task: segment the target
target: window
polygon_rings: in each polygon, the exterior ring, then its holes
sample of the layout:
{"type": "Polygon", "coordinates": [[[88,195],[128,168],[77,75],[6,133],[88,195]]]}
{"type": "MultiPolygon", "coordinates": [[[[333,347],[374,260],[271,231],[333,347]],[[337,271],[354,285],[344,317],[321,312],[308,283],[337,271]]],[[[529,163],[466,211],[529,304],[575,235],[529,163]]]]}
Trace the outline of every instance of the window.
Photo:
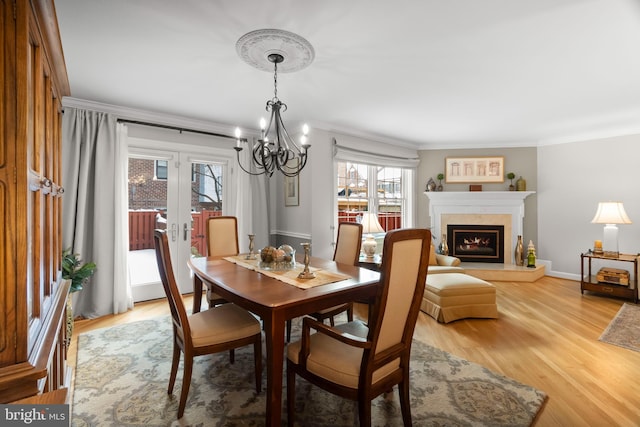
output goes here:
{"type": "Polygon", "coordinates": [[[222,210],[223,168],[222,164],[208,163],[194,163],[192,166],[192,191],[198,198],[198,203],[212,203],[216,209],[222,210]]]}
{"type": "Polygon", "coordinates": [[[155,160],[155,169],[154,178],[157,180],[167,180],[168,174],[168,161],[166,160],[155,160]]]}
{"type": "Polygon", "coordinates": [[[346,161],[337,161],[337,222],[345,221],[358,222],[366,211],[376,212],[380,223],[385,231],[406,227],[410,226],[410,216],[407,211],[407,196],[410,179],[411,170],[398,167],[379,166],[362,164],[346,161]]]}

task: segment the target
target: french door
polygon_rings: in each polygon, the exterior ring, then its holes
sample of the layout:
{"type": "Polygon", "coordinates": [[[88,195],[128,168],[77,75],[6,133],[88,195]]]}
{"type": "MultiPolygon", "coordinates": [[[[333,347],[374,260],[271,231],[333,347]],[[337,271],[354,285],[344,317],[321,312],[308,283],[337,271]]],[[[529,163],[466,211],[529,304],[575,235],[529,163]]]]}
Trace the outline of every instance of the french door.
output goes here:
{"type": "Polygon", "coordinates": [[[153,230],[159,228],[167,232],[175,277],[182,293],[192,292],[192,277],[186,261],[193,256],[206,256],[205,227],[207,217],[221,215],[223,211],[223,198],[226,191],[227,160],[196,152],[172,151],[129,147],[129,275],[134,301],[141,301],[165,297],[158,272],[153,243],[153,230]]]}

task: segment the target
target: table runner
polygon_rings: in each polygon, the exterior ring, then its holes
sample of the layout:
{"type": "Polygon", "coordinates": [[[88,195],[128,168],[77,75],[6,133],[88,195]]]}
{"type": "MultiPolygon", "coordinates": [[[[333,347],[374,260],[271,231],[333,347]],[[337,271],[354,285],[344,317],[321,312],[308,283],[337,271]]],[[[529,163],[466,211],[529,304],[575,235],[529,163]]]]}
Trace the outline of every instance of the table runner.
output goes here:
{"type": "Polygon", "coordinates": [[[298,279],[298,274],[304,270],[304,265],[299,263],[291,270],[267,270],[259,268],[259,259],[250,260],[245,259],[247,254],[242,254],[235,256],[225,257],[224,260],[231,262],[248,269],[256,271],[267,276],[283,282],[290,285],[303,289],[308,289],[318,286],[345,280],[351,277],[340,273],[331,272],[312,267],[308,267],[311,272],[315,273],[316,277],[312,279],[298,279]]]}

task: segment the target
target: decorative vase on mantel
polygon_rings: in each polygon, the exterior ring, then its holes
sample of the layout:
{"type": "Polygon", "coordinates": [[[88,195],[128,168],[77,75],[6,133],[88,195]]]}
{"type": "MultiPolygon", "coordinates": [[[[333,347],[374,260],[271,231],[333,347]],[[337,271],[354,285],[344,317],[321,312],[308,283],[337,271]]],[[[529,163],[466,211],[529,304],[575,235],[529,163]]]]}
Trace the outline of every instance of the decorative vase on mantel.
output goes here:
{"type": "Polygon", "coordinates": [[[427,183],[426,190],[428,192],[435,192],[437,187],[435,181],[431,178],[430,177],[427,183]]]}
{"type": "Polygon", "coordinates": [[[520,176],[518,180],[516,182],[516,187],[517,191],[526,191],[526,180],[521,177],[523,176],[520,176]]]}
{"type": "Polygon", "coordinates": [[[448,247],[446,234],[442,234],[442,239],[439,245],[438,244],[438,248],[437,252],[442,255],[449,255],[449,249],[448,247]]]}
{"type": "Polygon", "coordinates": [[[522,237],[523,236],[519,235],[517,237],[517,241],[515,251],[515,261],[517,266],[523,266],[524,264],[524,250],[522,237]]]}

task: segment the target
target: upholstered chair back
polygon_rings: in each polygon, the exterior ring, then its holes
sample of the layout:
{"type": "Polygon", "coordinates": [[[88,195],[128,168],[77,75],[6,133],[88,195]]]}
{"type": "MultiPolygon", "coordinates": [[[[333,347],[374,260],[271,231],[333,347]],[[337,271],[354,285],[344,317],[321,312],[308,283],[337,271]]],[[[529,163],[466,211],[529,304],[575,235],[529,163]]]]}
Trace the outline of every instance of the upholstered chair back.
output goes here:
{"type": "Polygon", "coordinates": [[[353,265],[357,265],[359,258],[362,239],[362,232],[363,228],[361,224],[352,222],[341,222],[338,227],[338,231],[336,243],[333,260],[337,262],[353,265]]]}
{"type": "Polygon", "coordinates": [[[218,217],[211,217],[207,219],[206,233],[208,256],[219,257],[239,255],[239,248],[237,226],[237,218],[233,216],[220,216],[218,217]]]}
{"type": "Polygon", "coordinates": [[[386,364],[386,368],[397,367],[400,363],[400,357],[404,356],[408,357],[417,318],[424,291],[428,265],[431,239],[430,231],[425,229],[402,229],[391,231],[385,236],[381,272],[381,296],[374,305],[369,332],[369,339],[373,342],[374,364],[375,370],[386,364]],[[378,356],[386,353],[398,356],[385,361],[383,365],[378,364],[385,359],[378,356]]]}

